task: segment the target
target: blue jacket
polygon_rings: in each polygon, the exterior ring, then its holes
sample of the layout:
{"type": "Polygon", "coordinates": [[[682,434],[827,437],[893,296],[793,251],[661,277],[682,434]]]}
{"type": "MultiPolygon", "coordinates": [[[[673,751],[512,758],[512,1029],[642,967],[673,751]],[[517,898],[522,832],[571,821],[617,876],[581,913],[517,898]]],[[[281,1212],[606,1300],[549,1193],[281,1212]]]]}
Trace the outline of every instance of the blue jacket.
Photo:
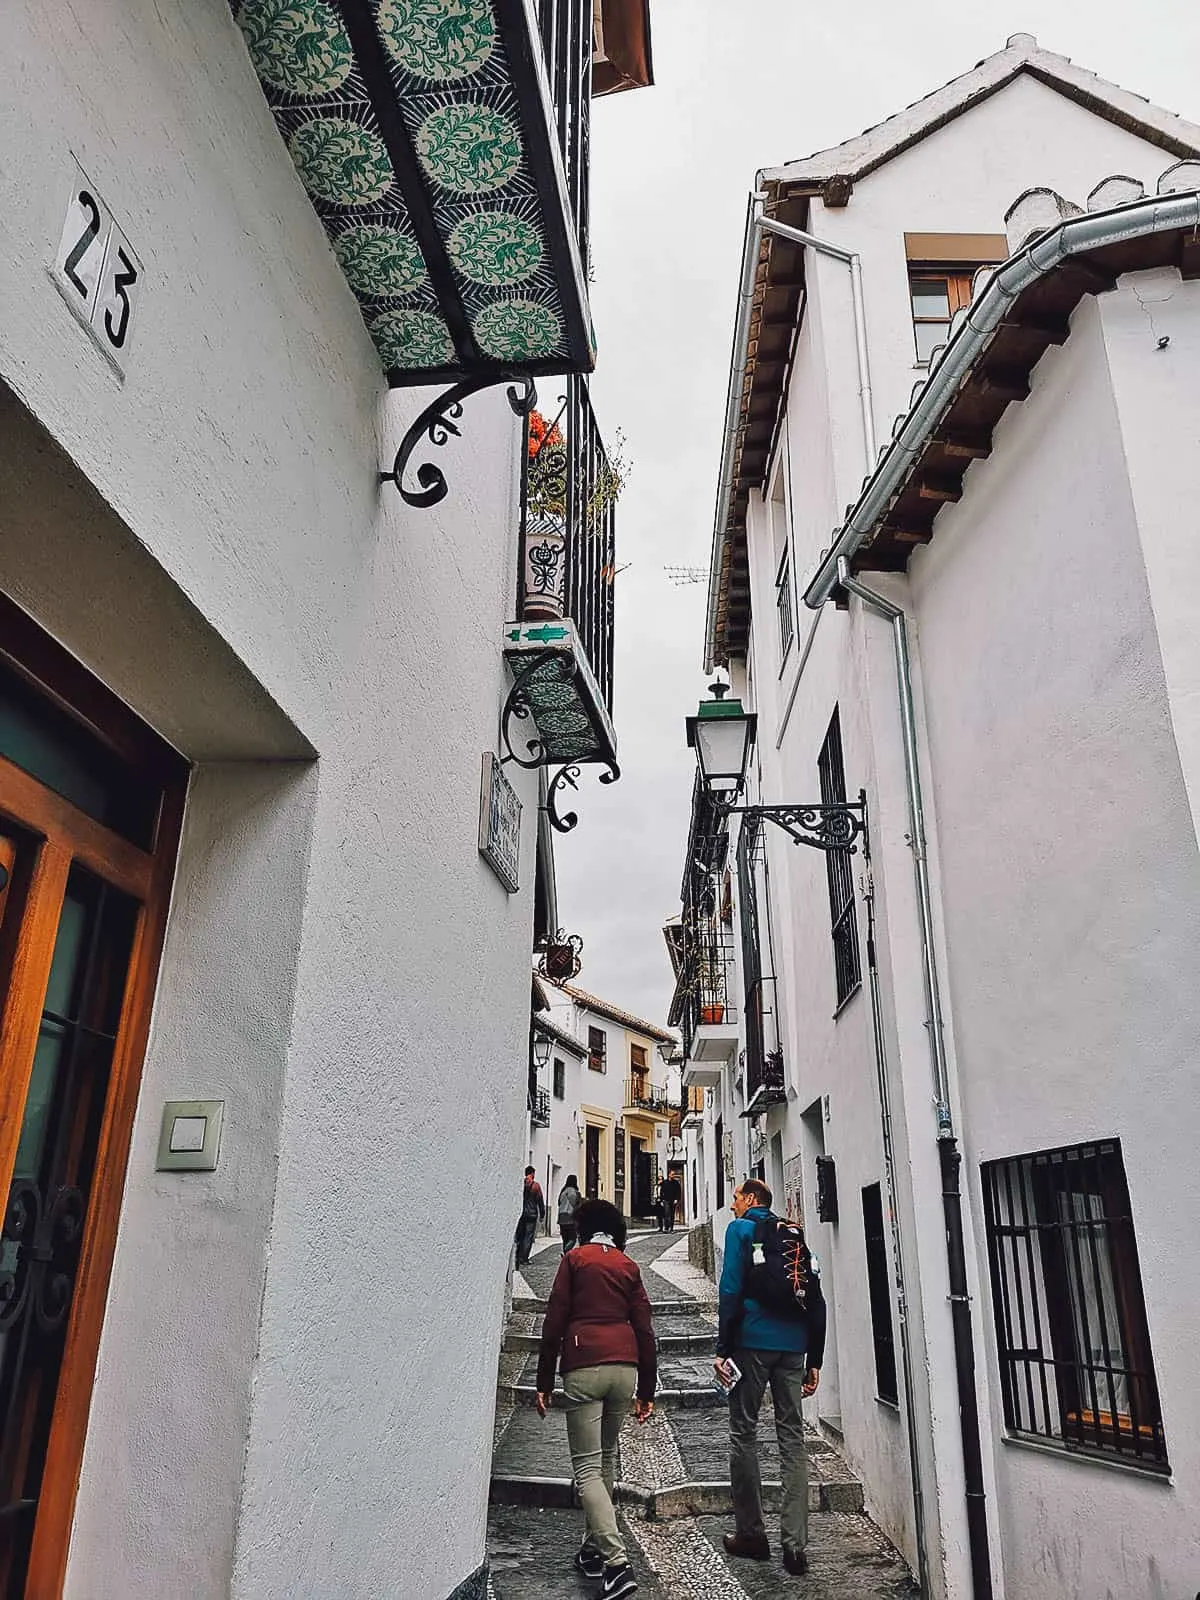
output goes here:
{"type": "Polygon", "coordinates": [[[774,1215],[766,1207],[756,1207],[729,1224],[725,1237],[723,1266],[719,1288],[719,1323],[717,1351],[722,1357],[732,1354],[737,1348],[806,1353],[808,1366],[819,1369],[822,1364],[826,1330],[826,1311],[815,1257],[805,1316],[787,1317],[770,1311],[743,1293],[757,1223],[774,1215]]]}

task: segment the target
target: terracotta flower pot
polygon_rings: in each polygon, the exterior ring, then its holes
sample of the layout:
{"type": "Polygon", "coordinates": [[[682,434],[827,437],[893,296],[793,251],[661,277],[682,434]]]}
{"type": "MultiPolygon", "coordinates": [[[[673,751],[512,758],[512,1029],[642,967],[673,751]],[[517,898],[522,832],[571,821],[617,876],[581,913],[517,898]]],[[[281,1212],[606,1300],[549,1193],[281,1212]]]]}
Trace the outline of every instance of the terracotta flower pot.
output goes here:
{"type": "Polygon", "coordinates": [[[725,1008],[723,1004],[716,1003],[702,1006],[700,1015],[701,1025],[717,1025],[723,1022],[725,1008]]]}

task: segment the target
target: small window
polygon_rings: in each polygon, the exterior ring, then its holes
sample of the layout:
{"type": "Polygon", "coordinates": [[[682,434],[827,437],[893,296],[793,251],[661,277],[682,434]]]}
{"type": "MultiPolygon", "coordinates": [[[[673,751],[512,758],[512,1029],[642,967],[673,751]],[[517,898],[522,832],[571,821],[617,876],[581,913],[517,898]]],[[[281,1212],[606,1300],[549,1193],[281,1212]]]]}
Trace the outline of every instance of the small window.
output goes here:
{"type": "Polygon", "coordinates": [[[935,349],[947,342],[952,318],[959,309],[971,303],[974,271],[909,271],[910,294],[918,364],[928,364],[935,349]]]}
{"type": "Polygon", "coordinates": [[[1114,1457],[1160,1473],[1169,1469],[1162,1416],[1154,1369],[1129,1195],[1119,1140],[1114,1139],[1035,1153],[983,1165],[982,1174],[988,1246],[1006,1425],[1015,1433],[1053,1440],[1066,1449],[1114,1457]]]}
{"type": "Polygon", "coordinates": [[[881,1189],[877,1182],[862,1189],[862,1198],[866,1259],[874,1354],[876,1393],[879,1399],[898,1404],[898,1388],[881,1189]]]}
{"type": "Polygon", "coordinates": [[[776,575],[776,601],[781,665],[786,661],[794,638],[794,610],[789,558],[786,552],[776,575]]]}
{"type": "Polygon", "coordinates": [[[565,1098],[565,1062],[559,1058],[553,1058],[552,1079],[553,1094],[555,1098],[561,1100],[565,1098]]]}
{"type": "Polygon", "coordinates": [[[588,1031],[589,1069],[598,1072],[606,1072],[606,1056],[607,1040],[604,1030],[596,1027],[589,1027],[588,1031]]]}
{"type": "MultiPolygon", "coordinates": [[[[861,972],[854,893],[853,859],[848,849],[825,851],[831,911],[831,925],[835,967],[836,1003],[839,1008],[861,984],[861,972]]],[[[838,804],[847,801],[839,713],[836,707],[817,761],[821,799],[823,804],[838,804]]]]}

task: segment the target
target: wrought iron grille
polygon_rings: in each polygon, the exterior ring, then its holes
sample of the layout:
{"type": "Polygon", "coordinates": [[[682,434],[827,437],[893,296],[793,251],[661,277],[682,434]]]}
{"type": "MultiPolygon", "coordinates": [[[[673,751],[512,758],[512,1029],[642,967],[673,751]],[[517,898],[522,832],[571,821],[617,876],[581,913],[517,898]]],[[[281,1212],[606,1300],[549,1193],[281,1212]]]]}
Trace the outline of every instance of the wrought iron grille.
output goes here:
{"type": "Polygon", "coordinates": [[[669,1099],[667,1090],[664,1085],[652,1083],[639,1075],[627,1080],[625,1088],[625,1106],[632,1109],[664,1113],[669,1112],[669,1099]]]}
{"type": "MultiPolygon", "coordinates": [[[[854,890],[854,879],[851,853],[847,850],[828,850],[826,854],[836,986],[836,1004],[840,1007],[862,982],[854,890]]],[[[847,798],[839,713],[835,708],[818,760],[821,799],[824,804],[844,804],[847,798]]]]}
{"type": "Polygon", "coordinates": [[[1168,1470],[1167,1450],[1151,1350],[1130,1202],[1119,1140],[1115,1139],[1029,1154],[983,1165],[982,1180],[1005,1419],[1012,1432],[1054,1440],[1067,1449],[1098,1453],[1160,1472],[1168,1470]]]}
{"type": "Polygon", "coordinates": [[[530,1088],[529,1097],[529,1106],[531,1121],[534,1126],[548,1127],[550,1123],[551,1110],[550,1105],[550,1095],[546,1088],[538,1086],[530,1088]]]}
{"type": "Polygon", "coordinates": [[[585,271],[589,264],[590,202],[589,198],[590,144],[590,113],[592,89],[593,17],[592,0],[538,0],[538,20],[568,194],[585,271]]]}
{"type": "Polygon", "coordinates": [[[607,1037],[604,1030],[590,1026],[588,1030],[588,1065],[590,1070],[601,1072],[606,1072],[607,1048],[607,1037]]]}
{"type": "Polygon", "coordinates": [[[762,910],[769,904],[763,819],[747,814],[739,834],[737,850],[737,871],[744,1000],[745,1050],[745,1095],[747,1107],[760,1110],[787,1097],[781,1044],[779,1036],[775,977],[772,967],[769,931],[763,919],[762,910]]]}
{"type": "Polygon", "coordinates": [[[889,1278],[881,1185],[876,1183],[862,1188],[862,1207],[877,1397],[894,1404],[898,1403],[897,1369],[892,1317],[892,1301],[889,1278]]]}
{"type": "MultiPolygon", "coordinates": [[[[564,537],[565,543],[564,614],[573,620],[606,709],[611,716],[613,695],[615,548],[615,477],[593,412],[586,380],[572,374],[547,419],[562,433],[566,452],[564,537]]],[[[529,424],[527,419],[523,453],[521,549],[525,551],[529,516],[529,424]]],[[[519,610],[524,613],[526,598],[526,577],[522,560],[518,596],[519,610]]]]}
{"type": "Polygon", "coordinates": [[[693,787],[692,817],[681,892],[682,912],[680,936],[682,953],[671,1023],[681,1029],[684,1058],[690,1057],[698,1026],[736,1023],[738,1016],[731,914],[725,890],[725,865],[728,848],[727,821],[717,812],[697,773],[693,787]]]}

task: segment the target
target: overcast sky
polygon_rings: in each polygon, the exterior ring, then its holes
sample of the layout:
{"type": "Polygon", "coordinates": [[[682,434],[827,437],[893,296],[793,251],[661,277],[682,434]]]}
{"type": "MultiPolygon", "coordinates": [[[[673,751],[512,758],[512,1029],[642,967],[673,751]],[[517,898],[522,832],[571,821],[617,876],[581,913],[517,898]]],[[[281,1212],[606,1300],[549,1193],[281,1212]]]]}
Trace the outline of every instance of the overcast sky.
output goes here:
{"type": "Polygon", "coordinates": [[[957,76],[1020,32],[1163,106],[1200,122],[1200,6],[1193,0],[1143,0],[1135,7],[1104,0],[1029,0],[983,5],[976,0],[869,0],[818,6],[811,0],[651,0],[656,87],[605,99],[595,107],[592,148],[594,284],[592,302],[600,349],[592,396],[605,437],[624,432],[631,476],[618,508],[618,578],[615,715],[623,778],[606,789],[587,768],[571,804],[581,821],[556,849],[561,919],[586,940],[580,985],[651,1020],[664,1021],[673,985],[660,925],[678,909],[693,768],[682,725],[705,690],[701,671],[706,583],[675,587],[665,566],[708,566],[746,198],[757,171],[841,142],[957,76]]]}

